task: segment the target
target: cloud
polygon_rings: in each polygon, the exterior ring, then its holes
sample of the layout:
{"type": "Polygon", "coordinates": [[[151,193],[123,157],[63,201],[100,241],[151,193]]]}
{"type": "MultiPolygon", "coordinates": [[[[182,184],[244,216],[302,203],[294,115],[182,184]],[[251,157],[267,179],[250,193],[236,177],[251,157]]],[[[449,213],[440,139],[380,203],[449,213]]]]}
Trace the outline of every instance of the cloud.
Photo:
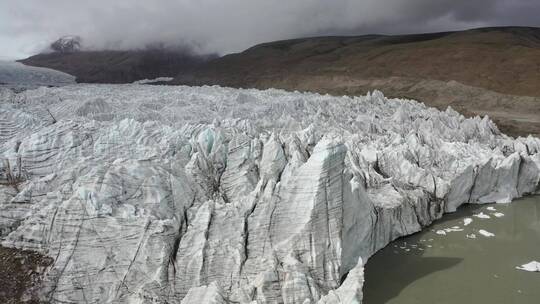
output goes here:
{"type": "Polygon", "coordinates": [[[352,34],[425,32],[460,29],[480,26],[503,25],[540,25],[540,19],[536,16],[540,9],[540,2],[536,0],[333,0],[140,0],[95,0],[91,1],[75,0],[1,0],[0,5],[0,56],[24,56],[40,51],[57,38],[64,35],[78,35],[83,37],[85,47],[97,49],[121,49],[142,48],[149,44],[162,43],[171,46],[188,45],[200,53],[218,52],[222,54],[239,51],[258,43],[275,40],[325,34],[352,34]]]}

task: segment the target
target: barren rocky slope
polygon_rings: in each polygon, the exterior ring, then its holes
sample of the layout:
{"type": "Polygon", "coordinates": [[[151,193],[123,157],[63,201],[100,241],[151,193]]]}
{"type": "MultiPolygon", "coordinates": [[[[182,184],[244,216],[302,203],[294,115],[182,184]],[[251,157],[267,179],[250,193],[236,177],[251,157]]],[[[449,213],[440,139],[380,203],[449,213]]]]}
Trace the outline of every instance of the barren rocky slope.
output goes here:
{"type": "Polygon", "coordinates": [[[43,273],[52,261],[52,259],[31,251],[27,251],[10,248],[5,248],[0,246],[0,302],[5,304],[34,303],[43,303],[40,299],[40,281],[43,273]]]}
{"type": "Polygon", "coordinates": [[[54,259],[43,280],[42,297],[49,302],[126,303],[180,302],[185,303],[361,303],[364,261],[396,237],[414,233],[464,203],[507,202],[519,196],[540,191],[540,139],[532,137],[513,139],[500,133],[495,124],[486,118],[467,119],[451,109],[442,112],[411,100],[387,99],[379,92],[354,98],[312,94],[219,88],[125,85],[80,85],[57,88],[42,88],[17,94],[0,90],[0,152],[3,159],[2,172],[0,223],[3,247],[35,250],[54,259]]]}

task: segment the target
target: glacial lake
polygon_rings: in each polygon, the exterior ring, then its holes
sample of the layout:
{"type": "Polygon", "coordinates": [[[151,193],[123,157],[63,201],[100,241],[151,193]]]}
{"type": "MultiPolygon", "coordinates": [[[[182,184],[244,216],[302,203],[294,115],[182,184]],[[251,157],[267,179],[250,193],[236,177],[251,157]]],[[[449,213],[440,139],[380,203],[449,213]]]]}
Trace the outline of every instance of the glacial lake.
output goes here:
{"type": "Polygon", "coordinates": [[[453,214],[448,214],[422,232],[396,240],[370,258],[366,266],[364,293],[364,304],[454,304],[458,303],[523,304],[540,303],[540,272],[517,271],[516,267],[533,261],[540,261],[540,195],[516,200],[510,204],[470,205],[461,208],[453,214]],[[466,227],[464,222],[470,222],[466,227]]]}

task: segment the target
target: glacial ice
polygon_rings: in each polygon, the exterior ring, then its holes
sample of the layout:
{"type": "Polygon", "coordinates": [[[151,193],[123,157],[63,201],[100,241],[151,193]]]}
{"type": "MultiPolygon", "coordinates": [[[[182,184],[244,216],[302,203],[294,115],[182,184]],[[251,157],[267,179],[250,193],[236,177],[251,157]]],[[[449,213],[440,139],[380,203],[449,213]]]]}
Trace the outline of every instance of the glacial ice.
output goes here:
{"type": "Polygon", "coordinates": [[[386,98],[379,92],[353,98],[274,90],[244,90],[214,87],[143,86],[133,85],[75,85],[58,88],[41,88],[18,93],[0,89],[0,126],[1,182],[0,229],[3,246],[35,250],[55,259],[44,278],[42,297],[49,302],[126,303],[362,303],[363,261],[396,238],[419,231],[447,212],[454,212],[461,204],[506,201],[539,191],[540,169],[540,140],[533,137],[514,139],[500,133],[489,117],[467,119],[451,109],[439,111],[414,101],[386,98]]]}
{"type": "Polygon", "coordinates": [[[0,60],[0,88],[11,88],[18,89],[37,88],[41,86],[61,86],[75,83],[75,77],[71,75],[58,71],[46,68],[27,66],[18,62],[6,61],[0,60]]]}
{"type": "Polygon", "coordinates": [[[160,82],[169,82],[173,80],[175,78],[171,77],[156,77],[158,78],[150,79],[145,79],[134,81],[133,84],[150,84],[160,82]]]}

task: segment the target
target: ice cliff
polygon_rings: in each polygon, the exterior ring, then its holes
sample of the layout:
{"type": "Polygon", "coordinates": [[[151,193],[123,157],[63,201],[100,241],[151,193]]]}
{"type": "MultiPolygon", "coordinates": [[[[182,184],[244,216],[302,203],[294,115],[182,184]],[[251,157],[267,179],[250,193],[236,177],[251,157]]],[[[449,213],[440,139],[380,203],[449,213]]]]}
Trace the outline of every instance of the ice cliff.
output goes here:
{"type": "Polygon", "coordinates": [[[0,228],[3,246],[35,250],[54,259],[44,278],[43,299],[55,303],[348,303],[362,303],[363,264],[373,253],[398,237],[416,232],[465,203],[509,202],[514,198],[539,191],[540,167],[540,140],[532,137],[513,139],[500,133],[494,123],[487,118],[467,119],[451,109],[442,112],[414,101],[385,98],[381,92],[353,98],[271,90],[242,90],[213,87],[173,87],[130,85],[76,85],[59,88],[43,88],[18,93],[0,91],[0,133],[1,175],[0,228]]]}

